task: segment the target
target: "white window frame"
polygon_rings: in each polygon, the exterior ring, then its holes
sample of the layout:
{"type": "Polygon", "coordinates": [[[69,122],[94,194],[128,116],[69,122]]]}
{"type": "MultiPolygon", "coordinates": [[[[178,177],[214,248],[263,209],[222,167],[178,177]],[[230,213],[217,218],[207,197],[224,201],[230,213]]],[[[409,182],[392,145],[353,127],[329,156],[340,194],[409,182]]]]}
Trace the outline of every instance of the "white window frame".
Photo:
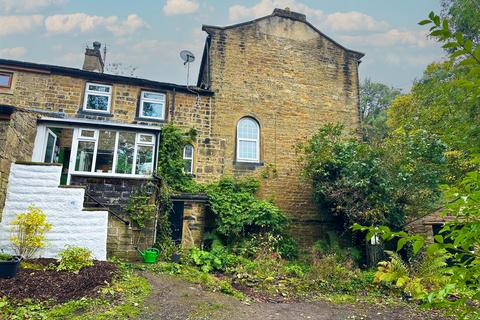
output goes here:
{"type": "Polygon", "coordinates": [[[254,118],[250,117],[244,117],[239,120],[237,124],[236,141],[236,160],[239,162],[244,162],[259,163],[260,161],[260,126],[258,122],[254,118]],[[256,139],[246,138],[240,138],[239,135],[239,129],[240,123],[244,120],[248,120],[252,121],[256,124],[257,128],[257,135],[256,139]],[[256,144],[256,158],[241,158],[240,155],[240,141],[244,141],[255,142],[256,144]]]}
{"type": "MultiPolygon", "coordinates": [[[[138,150],[140,146],[144,146],[151,147],[152,149],[152,164],[150,168],[151,174],[150,173],[151,176],[154,172],[155,150],[155,139],[154,135],[150,134],[142,133],[136,133],[136,138],[134,152],[134,156],[133,163],[132,174],[139,176],[136,173],[137,160],[137,156],[138,150]],[[149,136],[153,139],[149,142],[141,141],[141,136],[149,136]]],[[[118,138],[118,134],[117,132],[117,136],[118,138]]]]}
{"type": "Polygon", "coordinates": [[[85,90],[83,107],[83,111],[87,112],[104,113],[109,114],[111,109],[112,93],[112,89],[113,89],[111,85],[96,83],[91,82],[87,82],[85,86],[85,90]],[[88,96],[90,95],[103,96],[109,97],[108,98],[107,110],[101,110],[91,109],[87,108],[88,100],[88,96]],[[109,92],[108,93],[100,92],[92,90],[88,90],[90,85],[100,86],[109,88],[109,92]]]}
{"type": "Polygon", "coordinates": [[[8,84],[4,86],[5,85],[0,85],[0,89],[10,89],[12,88],[13,80],[13,73],[11,72],[4,71],[0,70],[0,75],[8,77],[8,84]]]}
{"type": "Polygon", "coordinates": [[[161,92],[147,91],[141,91],[140,105],[139,112],[139,118],[151,119],[160,120],[165,120],[165,112],[166,98],[166,94],[161,92]],[[147,116],[144,115],[144,102],[159,103],[163,102],[162,113],[161,117],[157,117],[147,116]],[[144,94],[154,94],[161,95],[163,96],[163,100],[149,98],[145,98],[144,94]]]}
{"type": "Polygon", "coordinates": [[[187,172],[186,173],[191,175],[193,174],[194,162],[194,155],[195,149],[193,145],[191,144],[186,144],[183,150],[183,159],[185,160],[189,160],[191,161],[190,170],[187,172]],[[186,153],[186,149],[189,145],[192,149],[192,153],[191,157],[187,157],[186,153]]]}
{"type": "Polygon", "coordinates": [[[135,139],[134,152],[132,161],[132,169],[131,173],[116,173],[117,158],[120,132],[132,132],[132,131],[113,129],[115,128],[74,128],[72,146],[69,169],[69,175],[103,176],[114,177],[145,178],[151,177],[154,171],[155,161],[155,151],[156,137],[154,134],[142,132],[135,132],[135,139]],[[111,131],[115,132],[115,138],[114,155],[112,165],[112,172],[96,172],[95,169],[96,164],[100,130],[111,131]],[[92,162],[92,167],[90,171],[76,171],[75,167],[79,141],[95,141],[95,147],[92,162]],[[150,168],[151,174],[136,174],[137,157],[137,153],[139,146],[147,146],[152,148],[152,163],[150,168]],[[82,130],[94,131],[94,137],[85,137],[81,136],[82,130]],[[151,137],[151,142],[140,141],[142,136],[147,136],[151,137]]]}

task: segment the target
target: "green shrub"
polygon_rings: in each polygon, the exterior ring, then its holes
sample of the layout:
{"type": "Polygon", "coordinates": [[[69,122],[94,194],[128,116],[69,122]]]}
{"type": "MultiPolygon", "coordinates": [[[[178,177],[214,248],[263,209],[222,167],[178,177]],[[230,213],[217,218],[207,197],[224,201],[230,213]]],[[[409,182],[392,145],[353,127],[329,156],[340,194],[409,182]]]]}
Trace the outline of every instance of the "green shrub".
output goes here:
{"type": "Polygon", "coordinates": [[[46,242],[45,234],[51,229],[52,225],[47,222],[45,213],[40,209],[33,206],[29,206],[26,212],[17,214],[15,218],[11,223],[12,227],[11,229],[12,233],[10,240],[17,255],[18,255],[25,259],[31,258],[37,251],[45,246],[46,242]]]}
{"type": "Polygon", "coordinates": [[[269,201],[256,199],[255,194],[259,186],[259,182],[251,178],[240,180],[235,180],[228,177],[224,177],[219,181],[207,187],[207,193],[209,197],[210,208],[214,216],[214,231],[222,240],[226,244],[233,244],[242,240],[256,235],[265,233],[280,234],[287,224],[287,218],[281,210],[269,201]]]}
{"type": "Polygon", "coordinates": [[[85,248],[78,247],[74,246],[67,246],[66,249],[62,250],[59,254],[61,258],[57,267],[56,268],[57,271],[61,271],[78,272],[86,267],[93,266],[93,259],[91,251],[85,248]]]}
{"type": "Polygon", "coordinates": [[[173,255],[174,254],[180,252],[181,250],[180,246],[176,244],[175,243],[171,238],[166,238],[165,236],[165,238],[155,244],[154,247],[159,249],[160,253],[158,259],[158,260],[163,261],[170,261],[173,255]]]}
{"type": "Polygon", "coordinates": [[[269,257],[273,255],[278,255],[283,258],[290,260],[296,258],[298,254],[297,245],[294,239],[287,235],[274,234],[267,232],[268,233],[259,234],[251,236],[250,238],[244,239],[228,247],[235,253],[250,258],[258,258],[269,257]]]}
{"type": "Polygon", "coordinates": [[[243,261],[241,257],[236,256],[230,253],[223,248],[213,248],[210,252],[201,250],[197,248],[191,248],[188,259],[194,265],[200,268],[204,272],[220,271],[221,272],[227,271],[227,269],[231,268],[243,261]]]}
{"type": "Polygon", "coordinates": [[[332,255],[335,255],[337,262],[344,262],[350,260],[358,264],[362,257],[362,252],[358,248],[352,247],[347,247],[340,243],[340,239],[335,231],[328,231],[325,238],[321,240],[316,241],[312,248],[312,257],[314,260],[317,259],[332,255]]]}
{"type": "Polygon", "coordinates": [[[3,253],[0,253],[0,261],[10,261],[13,257],[12,255],[3,253]]]}

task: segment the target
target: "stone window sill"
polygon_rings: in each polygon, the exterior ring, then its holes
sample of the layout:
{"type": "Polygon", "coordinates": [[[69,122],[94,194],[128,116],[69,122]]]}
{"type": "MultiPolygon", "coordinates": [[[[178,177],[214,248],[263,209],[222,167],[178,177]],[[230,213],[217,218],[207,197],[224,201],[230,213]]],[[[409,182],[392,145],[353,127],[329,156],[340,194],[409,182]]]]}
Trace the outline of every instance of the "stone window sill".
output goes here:
{"type": "Polygon", "coordinates": [[[253,170],[257,168],[257,167],[261,167],[265,165],[264,164],[263,162],[249,162],[233,161],[233,166],[238,169],[249,169],[253,170]]]}
{"type": "Polygon", "coordinates": [[[134,120],[138,122],[147,122],[160,123],[164,123],[167,122],[163,119],[144,118],[142,117],[135,117],[135,119],[134,120]]]}
{"type": "Polygon", "coordinates": [[[113,117],[113,114],[111,113],[98,112],[92,111],[88,111],[81,109],[78,111],[78,115],[98,116],[101,117],[113,117]]]}

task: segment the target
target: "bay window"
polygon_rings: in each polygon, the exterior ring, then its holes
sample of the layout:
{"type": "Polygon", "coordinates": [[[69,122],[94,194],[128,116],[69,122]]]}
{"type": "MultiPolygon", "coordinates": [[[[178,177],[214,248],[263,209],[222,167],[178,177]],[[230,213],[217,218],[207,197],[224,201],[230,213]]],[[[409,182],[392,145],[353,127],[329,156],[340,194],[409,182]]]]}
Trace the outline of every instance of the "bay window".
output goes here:
{"type": "Polygon", "coordinates": [[[75,165],[73,173],[84,173],[96,175],[130,175],[147,176],[152,174],[154,167],[155,136],[151,134],[128,131],[121,131],[106,129],[77,129],[74,144],[74,153],[75,165]]]}

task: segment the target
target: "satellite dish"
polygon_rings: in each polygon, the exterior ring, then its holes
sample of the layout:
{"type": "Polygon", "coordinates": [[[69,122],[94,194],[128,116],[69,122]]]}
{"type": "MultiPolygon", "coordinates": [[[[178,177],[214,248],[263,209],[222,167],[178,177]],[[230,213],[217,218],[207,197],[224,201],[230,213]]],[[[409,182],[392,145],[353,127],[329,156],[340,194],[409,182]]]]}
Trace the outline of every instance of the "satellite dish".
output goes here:
{"type": "Polygon", "coordinates": [[[180,52],[180,56],[181,58],[184,62],[184,64],[190,63],[194,61],[195,59],[195,57],[193,53],[187,50],[183,50],[180,52]]]}

